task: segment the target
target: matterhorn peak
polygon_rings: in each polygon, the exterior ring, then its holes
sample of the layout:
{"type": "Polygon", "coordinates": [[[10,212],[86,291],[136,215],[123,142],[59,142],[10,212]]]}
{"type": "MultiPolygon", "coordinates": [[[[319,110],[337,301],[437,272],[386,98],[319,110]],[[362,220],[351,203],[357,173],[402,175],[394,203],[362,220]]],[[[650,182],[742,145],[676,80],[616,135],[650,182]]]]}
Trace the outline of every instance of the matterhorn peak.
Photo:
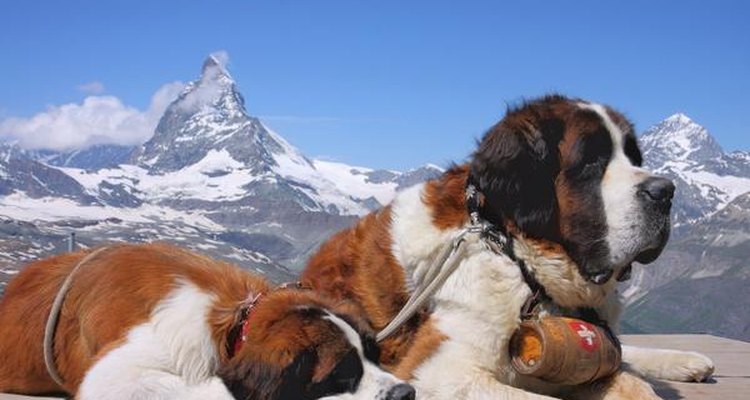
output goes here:
{"type": "Polygon", "coordinates": [[[225,52],[217,52],[209,55],[204,61],[202,68],[201,81],[223,79],[235,83],[227,68],[228,56],[225,52]]]}
{"type": "Polygon", "coordinates": [[[225,52],[217,52],[208,56],[203,63],[200,77],[186,85],[183,91],[175,101],[171,104],[169,108],[184,114],[224,114],[223,117],[234,118],[245,116],[244,100],[239,91],[236,83],[226,68],[228,57],[225,52]]]}
{"type": "Polygon", "coordinates": [[[665,119],[664,122],[673,123],[678,123],[687,125],[688,124],[694,124],[695,122],[689,117],[685,114],[681,112],[678,112],[674,114],[665,119]]]}
{"type": "MultiPolygon", "coordinates": [[[[132,157],[133,163],[149,169],[152,173],[162,173],[176,171],[195,164],[211,154],[227,152],[234,161],[259,174],[269,171],[277,165],[276,155],[283,153],[296,153],[297,150],[288,145],[281,137],[272,133],[256,118],[249,115],[245,109],[243,97],[226,69],[228,58],[225,52],[218,52],[208,56],[204,61],[200,78],[189,83],[175,101],[171,103],[157,125],[154,136],[137,150],[132,157]]],[[[305,165],[304,156],[293,157],[305,165]]]]}
{"type": "Polygon", "coordinates": [[[205,74],[205,71],[209,68],[218,67],[222,66],[222,65],[217,58],[213,55],[209,55],[205,60],[203,64],[202,70],[205,74]]]}

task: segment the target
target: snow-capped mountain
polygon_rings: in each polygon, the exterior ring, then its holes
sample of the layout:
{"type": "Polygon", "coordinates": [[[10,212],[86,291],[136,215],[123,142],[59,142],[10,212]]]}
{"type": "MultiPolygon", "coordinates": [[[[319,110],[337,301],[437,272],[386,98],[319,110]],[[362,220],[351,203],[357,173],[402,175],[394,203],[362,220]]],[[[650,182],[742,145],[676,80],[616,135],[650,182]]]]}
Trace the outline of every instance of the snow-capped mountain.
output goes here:
{"type": "Polygon", "coordinates": [[[335,162],[309,159],[277,133],[248,113],[237,85],[228,71],[216,58],[210,57],[204,62],[200,77],[187,85],[166,110],[150,140],[135,148],[112,145],[103,145],[63,152],[40,150],[24,150],[8,145],[0,147],[0,222],[6,229],[0,229],[0,263],[31,259],[60,249],[68,233],[75,231],[81,244],[89,246],[114,241],[168,240],[233,261],[265,273],[275,280],[291,279],[290,272],[280,265],[298,268],[323,239],[371,210],[389,202],[399,189],[437,175],[443,170],[433,164],[405,172],[355,167],[335,162]]]}
{"type": "Polygon", "coordinates": [[[373,172],[370,170],[320,161],[312,161],[258,119],[249,115],[236,83],[227,70],[218,60],[210,56],[203,64],[201,78],[190,83],[166,110],[157,127],[154,136],[133,153],[131,162],[152,177],[140,176],[136,179],[148,187],[137,188],[142,191],[179,200],[173,203],[184,203],[189,199],[211,202],[238,201],[262,193],[266,196],[284,199],[292,197],[301,211],[322,212],[343,215],[363,215],[374,207],[387,203],[395,193],[403,174],[393,171],[391,178],[378,181],[356,176],[373,172]],[[149,181],[164,182],[155,188],[149,185],[149,181]]]}
{"type": "Polygon", "coordinates": [[[262,125],[258,119],[250,117],[245,110],[244,100],[229,72],[213,57],[209,56],[203,64],[202,73],[199,79],[188,84],[176,100],[171,103],[160,120],[153,137],[137,149],[132,158],[132,163],[147,169],[154,173],[160,173],[177,171],[200,161],[212,150],[218,151],[226,150],[232,158],[247,167],[257,174],[267,173],[267,167],[275,164],[273,154],[280,154],[285,150],[277,137],[273,137],[262,125]]]}
{"type": "Polygon", "coordinates": [[[14,145],[0,144],[0,196],[7,195],[17,192],[22,192],[33,198],[52,196],[74,200],[82,204],[95,204],[97,200],[85,192],[84,188],[75,180],[58,170],[29,158],[23,150],[14,145]]]}
{"type": "Polygon", "coordinates": [[[673,220],[678,226],[706,216],[722,208],[739,195],[750,191],[750,155],[746,152],[737,152],[726,154],[706,129],[693,121],[685,115],[678,113],[649,128],[640,139],[645,167],[655,172],[675,180],[676,190],[673,212],[673,220]]]}

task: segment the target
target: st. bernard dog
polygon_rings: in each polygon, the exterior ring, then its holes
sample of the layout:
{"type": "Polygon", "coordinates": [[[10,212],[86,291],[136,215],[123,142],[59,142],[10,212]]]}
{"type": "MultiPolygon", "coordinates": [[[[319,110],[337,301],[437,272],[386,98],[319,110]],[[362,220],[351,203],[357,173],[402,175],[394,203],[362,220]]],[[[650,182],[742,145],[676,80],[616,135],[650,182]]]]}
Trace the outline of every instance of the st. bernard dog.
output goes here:
{"type": "Polygon", "coordinates": [[[274,289],[263,280],[234,266],[165,244],[117,245],[92,252],[69,253],[38,261],[28,266],[10,283],[0,305],[0,392],[35,394],[57,392],[74,393],[77,399],[103,400],[148,399],[242,400],[353,399],[413,400],[414,389],[378,367],[378,349],[369,327],[343,304],[335,304],[308,290],[274,289]],[[55,383],[45,366],[43,351],[45,327],[56,294],[74,268],[74,273],[60,310],[53,342],[55,372],[62,381],[62,387],[55,383]]]}
{"type": "Polygon", "coordinates": [[[498,253],[476,236],[467,237],[460,263],[427,305],[384,341],[381,362],[397,375],[415,385],[419,399],[512,399],[560,397],[565,398],[647,399],[659,397],[639,375],[682,381],[702,380],[713,372],[713,361],[698,353],[623,347],[623,369],[612,378],[586,385],[564,386],[517,374],[509,362],[509,340],[521,321],[521,310],[533,294],[531,286],[539,286],[546,295],[539,306],[542,313],[591,309],[616,332],[619,309],[617,281],[626,278],[633,262],[649,263],[655,260],[667,242],[670,226],[669,212],[675,185],[641,168],[642,160],[632,124],[621,114],[606,106],[555,95],[533,100],[509,111],[504,118],[487,132],[467,164],[451,168],[439,178],[401,192],[390,205],[361,219],[356,225],[331,237],[310,260],[303,274],[302,283],[334,298],[353,299],[376,330],[383,330],[405,304],[412,288],[420,285],[441,248],[472,222],[467,207],[467,186],[479,191],[478,215],[513,243],[508,251],[498,253]]]}

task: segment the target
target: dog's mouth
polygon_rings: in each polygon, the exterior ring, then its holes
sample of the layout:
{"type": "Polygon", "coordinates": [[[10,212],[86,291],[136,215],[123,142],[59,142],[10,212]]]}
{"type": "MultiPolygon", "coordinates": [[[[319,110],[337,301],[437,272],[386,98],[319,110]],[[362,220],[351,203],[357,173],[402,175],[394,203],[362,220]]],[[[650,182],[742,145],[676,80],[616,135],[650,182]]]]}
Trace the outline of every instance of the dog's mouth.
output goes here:
{"type": "Polygon", "coordinates": [[[666,245],[669,237],[669,228],[667,224],[666,229],[662,229],[657,238],[655,245],[647,248],[638,253],[631,262],[627,263],[617,271],[616,280],[619,282],[623,282],[629,280],[632,274],[632,265],[633,261],[643,264],[649,264],[655,261],[660,256],[666,245]]]}
{"type": "MultiPolygon", "coordinates": [[[[635,261],[641,264],[647,264],[651,263],[657,259],[660,255],[665,245],[660,245],[659,247],[645,250],[639,254],[635,257],[635,261]]],[[[621,268],[617,275],[616,280],[621,283],[630,279],[632,274],[632,263],[628,263],[628,264],[621,268]]]]}
{"type": "Polygon", "coordinates": [[[632,263],[628,263],[620,268],[611,268],[599,273],[597,273],[586,276],[586,278],[588,281],[598,285],[602,285],[606,283],[614,276],[618,282],[623,282],[629,280],[631,276],[632,272],[632,263]]]}
{"type": "Polygon", "coordinates": [[[658,258],[662,251],[664,247],[664,245],[657,246],[659,247],[648,249],[643,251],[635,257],[635,261],[636,261],[642,264],[648,264],[654,261],[658,258]]]}
{"type": "MultiPolygon", "coordinates": [[[[613,274],[618,282],[623,282],[629,280],[632,275],[633,262],[628,262],[618,269],[618,268],[609,269],[597,274],[590,275],[587,279],[591,282],[599,285],[604,284],[610,280],[613,274]]],[[[656,247],[647,249],[638,254],[633,261],[642,264],[649,264],[656,260],[660,255],[665,245],[665,243],[656,247]]]]}
{"type": "Polygon", "coordinates": [[[625,266],[621,268],[616,277],[617,282],[622,282],[626,281],[630,279],[632,275],[632,263],[630,263],[625,266]]]}
{"type": "Polygon", "coordinates": [[[621,282],[627,281],[631,278],[632,272],[632,263],[628,263],[618,269],[614,268],[613,269],[609,269],[600,273],[590,275],[586,277],[588,281],[598,285],[602,285],[606,283],[614,276],[615,276],[616,281],[621,282]]]}

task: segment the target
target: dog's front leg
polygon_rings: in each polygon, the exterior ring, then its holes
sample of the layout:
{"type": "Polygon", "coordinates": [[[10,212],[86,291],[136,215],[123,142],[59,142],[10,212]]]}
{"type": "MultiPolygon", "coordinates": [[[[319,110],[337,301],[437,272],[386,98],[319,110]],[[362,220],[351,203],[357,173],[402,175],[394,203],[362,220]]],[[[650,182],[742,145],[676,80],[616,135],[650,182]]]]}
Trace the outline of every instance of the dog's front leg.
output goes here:
{"type": "Polygon", "coordinates": [[[714,362],[705,355],[695,352],[660,349],[655,349],[622,345],[623,361],[626,369],[644,377],[658,379],[688,382],[694,381],[699,382],[707,380],[714,371],[714,362]]]}
{"type": "Polygon", "coordinates": [[[157,370],[142,370],[139,375],[126,378],[122,381],[114,379],[113,380],[99,379],[95,382],[86,379],[75,397],[76,400],[137,400],[141,399],[162,400],[234,400],[234,398],[223,383],[218,377],[210,377],[203,381],[189,384],[180,376],[157,370]]]}
{"type": "MultiPolygon", "coordinates": [[[[437,395],[434,399],[446,400],[451,399],[474,400],[555,400],[556,398],[535,393],[504,384],[499,381],[491,374],[489,372],[473,374],[471,381],[461,388],[449,395],[437,395]]],[[[427,395],[426,399],[433,399],[433,397],[427,395]]],[[[417,398],[423,399],[418,394],[417,398]]]]}
{"type": "Polygon", "coordinates": [[[644,380],[628,372],[620,372],[612,377],[589,385],[585,385],[576,389],[573,393],[565,397],[577,400],[654,400],[661,399],[654,391],[650,384],[644,380]]]}
{"type": "Polygon", "coordinates": [[[75,400],[138,400],[142,399],[159,400],[230,400],[234,399],[219,377],[214,376],[196,377],[192,379],[171,371],[168,363],[163,361],[169,359],[161,346],[146,340],[137,344],[123,345],[108,352],[105,347],[98,359],[86,373],[76,393],[75,400]]]}

